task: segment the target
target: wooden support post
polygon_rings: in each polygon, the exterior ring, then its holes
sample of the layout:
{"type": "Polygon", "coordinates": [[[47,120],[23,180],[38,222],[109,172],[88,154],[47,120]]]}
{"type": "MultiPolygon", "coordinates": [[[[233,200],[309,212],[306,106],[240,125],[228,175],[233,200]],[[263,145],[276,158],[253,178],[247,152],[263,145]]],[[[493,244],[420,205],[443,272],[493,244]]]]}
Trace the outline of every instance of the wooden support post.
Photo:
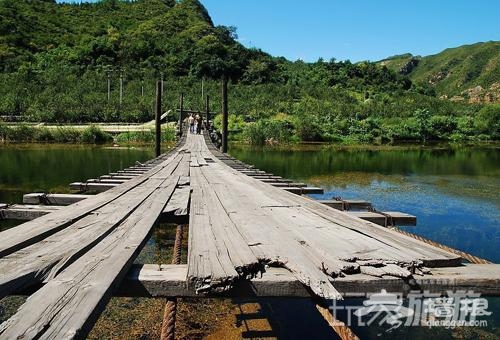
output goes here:
{"type": "Polygon", "coordinates": [[[222,143],[221,150],[223,153],[227,153],[228,145],[228,98],[227,89],[228,81],[226,76],[224,76],[222,80],[222,143]]]}
{"type": "Polygon", "coordinates": [[[162,81],[158,81],[156,85],[156,104],[155,135],[156,139],[155,140],[155,145],[156,157],[160,156],[161,152],[161,117],[162,111],[161,113],[162,103],[162,81]]]}
{"type": "Polygon", "coordinates": [[[178,123],[179,133],[178,131],[179,136],[182,136],[183,131],[183,109],[184,95],[185,94],[181,93],[180,98],[180,106],[179,119],[178,123]]]}
{"type": "Polygon", "coordinates": [[[210,117],[209,100],[209,95],[206,95],[206,103],[205,101],[206,107],[206,125],[207,131],[210,127],[210,117]]]}

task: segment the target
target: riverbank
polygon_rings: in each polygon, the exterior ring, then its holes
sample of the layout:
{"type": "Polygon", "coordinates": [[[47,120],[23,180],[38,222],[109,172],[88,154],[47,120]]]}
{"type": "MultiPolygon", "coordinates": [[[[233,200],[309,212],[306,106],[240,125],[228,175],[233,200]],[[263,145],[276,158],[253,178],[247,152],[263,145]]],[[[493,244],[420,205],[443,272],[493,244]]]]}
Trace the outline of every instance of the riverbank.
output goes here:
{"type": "MultiPolygon", "coordinates": [[[[85,144],[103,144],[115,142],[120,143],[154,143],[155,139],[155,135],[154,126],[149,123],[138,125],[108,125],[55,125],[33,124],[6,124],[0,122],[0,142],[27,143],[41,142],[42,143],[62,143],[85,144]]],[[[162,142],[170,142],[176,140],[175,126],[171,124],[162,126],[162,131],[161,136],[162,142]]]]}

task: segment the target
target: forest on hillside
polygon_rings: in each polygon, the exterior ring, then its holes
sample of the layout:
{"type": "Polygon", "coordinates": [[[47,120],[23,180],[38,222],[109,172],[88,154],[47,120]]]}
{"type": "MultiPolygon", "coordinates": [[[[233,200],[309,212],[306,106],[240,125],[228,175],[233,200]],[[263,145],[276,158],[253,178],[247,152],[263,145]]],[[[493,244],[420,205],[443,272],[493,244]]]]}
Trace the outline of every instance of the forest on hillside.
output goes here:
{"type": "MultiPolygon", "coordinates": [[[[500,138],[500,105],[495,103],[474,103],[443,100],[435,87],[423,78],[419,80],[380,63],[325,60],[309,63],[270,56],[258,49],[247,49],[237,41],[236,28],[214,25],[207,10],[196,0],[144,0],[130,1],[104,0],[97,3],[57,4],[51,0],[3,0],[0,4],[0,116],[17,117],[27,122],[72,123],[99,122],[143,122],[153,119],[156,80],[164,79],[164,110],[177,108],[179,93],[185,93],[185,107],[200,109],[204,107],[203,95],[210,95],[213,111],[220,111],[220,78],[230,78],[229,94],[230,126],[233,137],[246,139],[254,143],[304,141],[337,141],[372,142],[438,140],[496,140],[500,138]]],[[[170,120],[176,121],[174,109],[170,120]]],[[[9,139],[5,131],[2,139],[9,139]]]]}

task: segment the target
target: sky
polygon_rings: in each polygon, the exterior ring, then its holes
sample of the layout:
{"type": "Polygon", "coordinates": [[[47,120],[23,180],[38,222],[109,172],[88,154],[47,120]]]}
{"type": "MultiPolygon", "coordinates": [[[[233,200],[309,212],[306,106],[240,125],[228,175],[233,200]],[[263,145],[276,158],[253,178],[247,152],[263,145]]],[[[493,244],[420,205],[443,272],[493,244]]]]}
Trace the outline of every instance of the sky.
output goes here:
{"type": "Polygon", "coordinates": [[[283,56],[292,61],[300,59],[310,62],[321,58],[325,59],[350,60],[354,62],[365,60],[376,61],[394,55],[406,53],[425,56],[438,53],[447,48],[484,41],[500,40],[500,0],[308,0],[199,0],[204,4],[216,25],[234,26],[237,28],[238,40],[247,47],[259,48],[274,56],[283,56]]]}

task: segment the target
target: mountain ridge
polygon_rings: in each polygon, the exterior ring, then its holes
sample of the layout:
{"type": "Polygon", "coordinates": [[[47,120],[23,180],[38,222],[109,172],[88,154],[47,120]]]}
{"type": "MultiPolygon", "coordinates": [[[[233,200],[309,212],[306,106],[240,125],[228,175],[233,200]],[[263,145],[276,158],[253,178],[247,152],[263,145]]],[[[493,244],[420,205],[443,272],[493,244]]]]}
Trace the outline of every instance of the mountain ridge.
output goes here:
{"type": "Polygon", "coordinates": [[[394,56],[378,61],[377,63],[397,72],[407,75],[413,82],[424,83],[432,86],[441,98],[456,101],[465,101],[471,103],[491,103],[500,101],[500,41],[488,41],[448,48],[436,54],[422,57],[413,55],[409,53],[394,56]]]}

